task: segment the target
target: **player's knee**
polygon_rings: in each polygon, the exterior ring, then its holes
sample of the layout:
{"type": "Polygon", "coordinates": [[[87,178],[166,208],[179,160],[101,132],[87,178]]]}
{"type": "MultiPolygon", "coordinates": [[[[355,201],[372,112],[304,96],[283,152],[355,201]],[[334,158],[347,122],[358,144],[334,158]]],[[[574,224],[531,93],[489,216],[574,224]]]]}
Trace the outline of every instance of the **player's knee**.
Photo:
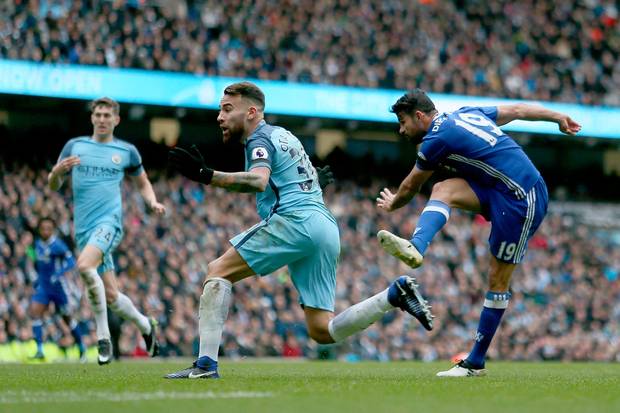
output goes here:
{"type": "Polygon", "coordinates": [[[92,267],[90,267],[84,262],[79,259],[78,258],[77,264],[78,272],[79,270],[80,274],[84,274],[92,267]]]}
{"type": "Polygon", "coordinates": [[[43,310],[42,306],[38,305],[34,305],[30,307],[30,311],[29,311],[31,318],[41,318],[43,314],[43,310]]]}
{"type": "Polygon", "coordinates": [[[117,301],[118,297],[118,291],[115,287],[107,285],[104,286],[105,290],[106,302],[109,305],[111,305],[117,301]]]}
{"type": "Polygon", "coordinates": [[[77,262],[77,267],[80,274],[84,274],[91,271],[93,269],[97,270],[96,269],[94,265],[87,259],[81,256],[79,256],[77,262]]]}
{"type": "Polygon", "coordinates": [[[228,269],[222,264],[220,260],[216,259],[216,260],[209,262],[207,266],[207,275],[205,278],[203,285],[211,278],[216,277],[224,279],[232,282],[232,274],[229,269],[228,269]]]}
{"type": "Polygon", "coordinates": [[[449,183],[445,181],[441,181],[434,184],[432,188],[432,192],[431,197],[433,199],[439,200],[448,204],[450,203],[451,199],[452,192],[449,183]]]}
{"type": "Polygon", "coordinates": [[[323,326],[324,325],[308,325],[308,332],[311,338],[315,341],[320,344],[330,344],[335,342],[329,333],[327,325],[323,326]]]}

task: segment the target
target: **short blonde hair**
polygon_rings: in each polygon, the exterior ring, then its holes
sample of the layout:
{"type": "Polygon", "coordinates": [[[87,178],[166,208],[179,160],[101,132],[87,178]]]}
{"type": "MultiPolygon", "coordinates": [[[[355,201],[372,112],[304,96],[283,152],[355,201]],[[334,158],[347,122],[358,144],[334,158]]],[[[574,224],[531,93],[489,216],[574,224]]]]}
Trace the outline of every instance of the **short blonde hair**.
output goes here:
{"type": "Polygon", "coordinates": [[[90,102],[89,107],[92,113],[98,106],[111,107],[115,115],[117,115],[120,113],[120,105],[114,99],[107,97],[100,97],[90,102]]]}

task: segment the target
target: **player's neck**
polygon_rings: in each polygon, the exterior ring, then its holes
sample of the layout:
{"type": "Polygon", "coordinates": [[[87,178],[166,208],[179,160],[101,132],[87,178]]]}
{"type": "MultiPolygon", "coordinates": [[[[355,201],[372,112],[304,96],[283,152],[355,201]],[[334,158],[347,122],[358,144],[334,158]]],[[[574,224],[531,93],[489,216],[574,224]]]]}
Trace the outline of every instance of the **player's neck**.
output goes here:
{"type": "Polygon", "coordinates": [[[251,123],[249,128],[247,128],[247,133],[242,136],[241,143],[245,144],[249,136],[251,136],[258,127],[260,126],[264,119],[262,118],[257,120],[256,120],[251,123]]]}
{"type": "Polygon", "coordinates": [[[95,142],[102,143],[109,143],[113,141],[114,137],[112,134],[107,135],[103,136],[99,136],[93,133],[92,138],[95,142]]]}

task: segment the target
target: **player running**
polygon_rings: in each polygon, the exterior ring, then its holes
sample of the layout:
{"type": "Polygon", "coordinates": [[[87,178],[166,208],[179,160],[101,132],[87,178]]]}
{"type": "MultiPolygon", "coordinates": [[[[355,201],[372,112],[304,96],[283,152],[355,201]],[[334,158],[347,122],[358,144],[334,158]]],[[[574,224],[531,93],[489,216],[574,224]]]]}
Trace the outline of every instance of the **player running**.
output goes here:
{"type": "Polygon", "coordinates": [[[189,152],[178,147],[170,151],[169,159],[172,166],[189,179],[239,192],[257,192],[257,209],[262,221],[229,241],[233,246],[217,259],[209,263],[199,307],[199,324],[200,346],[199,357],[190,368],[169,374],[165,378],[218,378],[218,350],[231,299],[231,284],[256,274],[267,275],[287,264],[304,311],[310,336],[319,343],[334,343],[365,329],[384,315],[388,311],[399,308],[413,315],[428,329],[432,329],[432,317],[412,278],[403,275],[394,281],[388,289],[351,307],[334,317],[334,309],[337,261],[340,251],[339,233],[336,221],[323,202],[322,191],[317,173],[299,140],[287,130],[264,123],[265,98],[262,91],[252,83],[242,82],[227,87],[221,100],[218,121],[222,130],[224,142],[240,141],[245,145],[246,171],[233,173],[215,171],[206,165],[201,155],[195,147],[189,152]]]}
{"type": "Polygon", "coordinates": [[[38,276],[30,310],[33,334],[37,347],[37,353],[31,358],[45,360],[43,349],[43,326],[42,317],[50,302],[54,303],[55,311],[61,315],[63,320],[69,327],[72,335],[78,347],[81,361],[86,361],[86,351],[77,321],[72,317],[72,313],[77,307],[78,303],[76,299],[76,287],[70,280],[70,272],[75,266],[74,256],[65,243],[55,235],[55,223],[50,217],[44,217],[39,220],[38,229],[39,236],[35,241],[35,267],[38,276]]]}
{"type": "Polygon", "coordinates": [[[421,143],[416,164],[408,176],[402,181],[395,195],[386,187],[377,199],[377,206],[387,211],[393,211],[407,204],[436,169],[444,166],[462,177],[447,179],[434,185],[430,199],[423,211],[410,241],[403,239],[383,230],[378,233],[379,240],[384,249],[413,268],[422,265],[423,257],[435,234],[447,223],[452,207],[482,214],[492,225],[489,241],[491,254],[489,280],[489,290],[486,295],[473,348],[466,359],[460,361],[448,371],[439,372],[437,376],[456,377],[485,375],[485,355],[510,299],[509,285],[512,273],[525,254],[527,243],[541,223],[547,211],[548,197],[546,185],[539,172],[517,143],[497,127],[518,119],[524,120],[557,122],[562,133],[575,135],[582,127],[566,115],[536,106],[524,104],[505,105],[496,107],[464,107],[452,113],[439,113],[430,99],[422,90],[416,89],[400,98],[390,109],[398,116],[401,134],[415,143],[421,143]]]}
{"type": "Polygon", "coordinates": [[[121,184],[124,174],[131,176],[138,188],[148,208],[160,215],[165,214],[165,207],[157,201],[154,191],[143,167],[140,155],[134,145],[114,137],[113,133],[120,120],[118,103],[110,98],[100,98],[91,102],[91,120],[94,130],[92,136],[77,137],[68,141],[63,148],[58,161],[48,176],[49,187],[53,190],[59,189],[66,175],[71,171],[74,206],[74,222],[76,242],[80,252],[77,262],[78,269],[86,287],[95,318],[98,347],[98,363],[102,365],[111,362],[112,348],[107,317],[107,304],[117,314],[134,322],[142,333],[149,356],[155,356],[158,351],[155,319],[149,319],[139,312],[129,298],[118,290],[112,254],[123,238],[121,184]]]}

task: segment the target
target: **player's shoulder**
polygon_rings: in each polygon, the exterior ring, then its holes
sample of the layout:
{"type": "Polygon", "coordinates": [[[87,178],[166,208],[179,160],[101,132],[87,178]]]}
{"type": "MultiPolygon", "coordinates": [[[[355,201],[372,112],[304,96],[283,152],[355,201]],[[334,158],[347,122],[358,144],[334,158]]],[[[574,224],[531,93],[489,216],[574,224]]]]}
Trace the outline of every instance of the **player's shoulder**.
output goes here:
{"type": "Polygon", "coordinates": [[[133,144],[128,141],[121,138],[115,137],[114,136],[113,142],[112,140],[113,145],[119,148],[124,149],[131,152],[136,151],[137,151],[137,147],[133,144]]]}
{"type": "Polygon", "coordinates": [[[62,252],[68,249],[67,245],[66,244],[60,237],[56,236],[54,236],[54,238],[51,243],[52,248],[53,248],[58,251],[62,252]]]}
{"type": "Polygon", "coordinates": [[[249,136],[247,143],[248,148],[259,146],[266,146],[270,148],[275,148],[274,143],[277,138],[276,133],[280,127],[268,124],[266,122],[262,121],[253,133],[249,136]]]}
{"type": "Polygon", "coordinates": [[[265,121],[262,121],[251,135],[250,134],[249,140],[262,139],[267,139],[271,140],[272,136],[277,132],[280,127],[266,123],[265,121]]]}
{"type": "Polygon", "coordinates": [[[65,143],[65,147],[71,147],[77,143],[84,143],[90,141],[90,137],[88,136],[78,136],[70,139],[65,143]]]}
{"type": "Polygon", "coordinates": [[[462,120],[471,121],[479,118],[477,117],[482,116],[488,118],[494,121],[496,120],[498,112],[497,106],[464,106],[453,112],[454,116],[459,118],[462,120]]]}
{"type": "Polygon", "coordinates": [[[423,141],[441,139],[445,136],[444,132],[454,125],[452,113],[448,112],[443,112],[445,113],[440,113],[435,116],[432,121],[427,134],[424,136],[423,141]]]}

